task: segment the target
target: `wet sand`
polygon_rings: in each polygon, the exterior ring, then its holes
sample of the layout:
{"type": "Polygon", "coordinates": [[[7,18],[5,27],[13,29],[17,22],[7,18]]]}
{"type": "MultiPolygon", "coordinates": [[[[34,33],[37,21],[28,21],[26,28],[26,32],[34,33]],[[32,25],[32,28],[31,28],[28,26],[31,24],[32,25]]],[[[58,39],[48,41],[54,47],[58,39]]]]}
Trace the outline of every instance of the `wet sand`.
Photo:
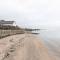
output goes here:
{"type": "Polygon", "coordinates": [[[47,48],[50,55],[51,57],[52,55],[55,59],[53,60],[60,60],[60,39],[51,39],[49,40],[45,40],[45,43],[47,48]]]}
{"type": "Polygon", "coordinates": [[[0,60],[53,60],[53,58],[49,55],[48,50],[45,46],[41,39],[33,35],[29,34],[20,34],[22,35],[18,35],[10,36],[6,38],[0,39],[0,60]]]}

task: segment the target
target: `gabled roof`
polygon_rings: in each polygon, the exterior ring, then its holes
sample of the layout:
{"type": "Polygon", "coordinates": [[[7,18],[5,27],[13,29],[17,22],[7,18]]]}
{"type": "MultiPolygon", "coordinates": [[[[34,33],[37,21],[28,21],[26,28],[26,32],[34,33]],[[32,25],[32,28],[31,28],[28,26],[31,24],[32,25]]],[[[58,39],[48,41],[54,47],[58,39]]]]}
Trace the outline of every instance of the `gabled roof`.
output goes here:
{"type": "Polygon", "coordinates": [[[10,21],[0,20],[0,24],[12,24],[16,21],[10,21]]]}

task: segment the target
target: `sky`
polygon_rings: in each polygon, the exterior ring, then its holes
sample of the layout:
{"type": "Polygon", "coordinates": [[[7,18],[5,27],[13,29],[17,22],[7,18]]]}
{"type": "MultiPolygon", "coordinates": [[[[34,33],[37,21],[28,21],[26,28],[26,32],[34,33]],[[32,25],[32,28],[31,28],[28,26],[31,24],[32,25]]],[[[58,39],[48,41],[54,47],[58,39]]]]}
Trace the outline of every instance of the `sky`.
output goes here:
{"type": "Polygon", "coordinates": [[[16,21],[17,25],[23,26],[26,27],[39,27],[43,26],[50,27],[48,26],[52,27],[52,26],[56,27],[60,27],[60,0],[0,0],[0,19],[8,20],[12,20],[16,21]]]}

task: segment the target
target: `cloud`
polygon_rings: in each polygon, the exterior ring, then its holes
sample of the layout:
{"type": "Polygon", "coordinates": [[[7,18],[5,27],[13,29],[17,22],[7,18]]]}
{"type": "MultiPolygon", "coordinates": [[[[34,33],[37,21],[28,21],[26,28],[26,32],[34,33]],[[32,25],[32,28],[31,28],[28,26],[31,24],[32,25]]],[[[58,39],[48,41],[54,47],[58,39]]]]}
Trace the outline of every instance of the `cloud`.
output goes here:
{"type": "Polygon", "coordinates": [[[24,26],[28,26],[32,25],[30,26],[34,25],[38,25],[51,26],[59,26],[60,24],[59,25],[60,21],[60,6],[59,8],[60,5],[59,0],[0,0],[0,19],[14,20],[18,23],[16,24],[20,24],[24,26]]]}

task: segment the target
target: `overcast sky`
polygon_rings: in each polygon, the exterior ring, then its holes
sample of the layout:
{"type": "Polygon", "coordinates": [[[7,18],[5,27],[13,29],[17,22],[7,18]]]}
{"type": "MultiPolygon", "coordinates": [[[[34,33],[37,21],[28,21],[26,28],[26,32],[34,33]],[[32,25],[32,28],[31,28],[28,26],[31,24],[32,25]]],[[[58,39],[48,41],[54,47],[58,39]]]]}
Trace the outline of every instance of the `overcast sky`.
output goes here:
{"type": "Polygon", "coordinates": [[[11,20],[15,20],[16,21],[18,25],[25,26],[60,26],[60,0],[0,0],[0,19],[11,20]]]}

